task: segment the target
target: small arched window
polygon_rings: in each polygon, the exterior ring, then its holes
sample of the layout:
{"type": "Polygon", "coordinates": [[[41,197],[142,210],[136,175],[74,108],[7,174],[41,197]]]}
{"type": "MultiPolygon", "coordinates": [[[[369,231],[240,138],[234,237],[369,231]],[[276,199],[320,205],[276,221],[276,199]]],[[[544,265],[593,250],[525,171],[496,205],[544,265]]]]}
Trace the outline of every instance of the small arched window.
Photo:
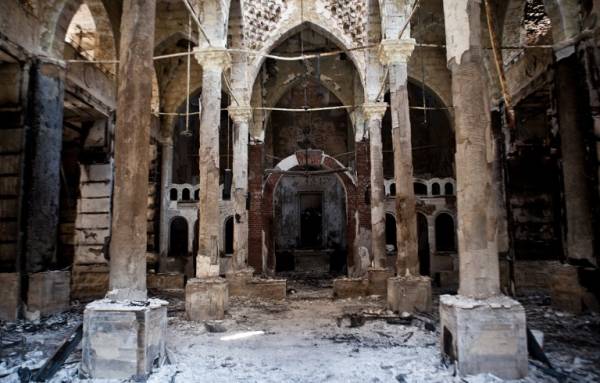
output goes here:
{"type": "Polygon", "coordinates": [[[170,191],[169,196],[171,201],[177,201],[178,199],[178,190],[175,188],[171,188],[170,191]]]}
{"type": "Polygon", "coordinates": [[[432,186],[432,195],[437,196],[439,196],[441,192],[440,188],[440,184],[438,183],[433,183],[432,186]]]}
{"type": "Polygon", "coordinates": [[[414,185],[414,191],[415,195],[427,195],[427,186],[424,184],[419,182],[415,182],[414,185]]]}
{"type": "Polygon", "coordinates": [[[390,196],[395,196],[396,194],[396,185],[397,184],[393,183],[391,184],[390,185],[390,196]]]}
{"type": "Polygon", "coordinates": [[[454,193],[454,187],[452,183],[446,183],[445,186],[445,195],[453,195],[454,193]]]}
{"type": "Polygon", "coordinates": [[[189,201],[191,199],[190,196],[190,190],[187,188],[186,188],[182,190],[182,200],[187,201],[189,201]]]}

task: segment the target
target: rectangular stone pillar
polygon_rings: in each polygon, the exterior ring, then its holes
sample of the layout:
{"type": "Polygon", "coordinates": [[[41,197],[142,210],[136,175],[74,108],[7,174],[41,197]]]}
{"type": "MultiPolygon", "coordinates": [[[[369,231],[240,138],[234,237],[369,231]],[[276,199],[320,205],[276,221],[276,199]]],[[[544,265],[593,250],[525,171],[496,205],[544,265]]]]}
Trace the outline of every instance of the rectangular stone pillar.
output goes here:
{"type": "Polygon", "coordinates": [[[576,55],[561,60],[557,64],[556,91],[561,147],[564,193],[566,212],[566,254],[569,259],[587,262],[592,265],[596,265],[596,258],[594,253],[593,206],[592,201],[591,184],[588,180],[586,158],[585,132],[581,122],[581,116],[582,112],[577,100],[580,100],[576,69],[579,64],[576,55]]]}
{"type": "Polygon", "coordinates": [[[151,117],[151,107],[155,14],[156,5],[155,0],[124,0],[121,26],[119,76],[117,100],[117,122],[115,136],[115,168],[110,251],[109,291],[106,299],[90,303],[85,309],[82,348],[82,374],[94,379],[129,379],[144,380],[151,372],[153,367],[159,367],[165,359],[165,342],[167,317],[166,302],[147,298],[146,281],[146,263],[147,223],[146,218],[151,117]]]}
{"type": "Polygon", "coordinates": [[[383,161],[382,140],[381,125],[383,116],[387,108],[387,103],[365,103],[363,106],[363,112],[368,125],[370,149],[370,192],[371,214],[371,247],[372,267],[378,269],[382,269],[386,267],[385,229],[385,208],[384,204],[385,194],[383,168],[383,161]]]}
{"type": "Polygon", "coordinates": [[[26,138],[26,175],[24,187],[26,191],[25,202],[25,234],[23,239],[26,273],[45,271],[55,259],[57,247],[57,236],[59,220],[60,177],[63,123],[64,68],[56,62],[39,59],[31,66],[31,104],[28,115],[30,129],[26,138]]]}
{"type": "Polygon", "coordinates": [[[444,9],[448,64],[452,72],[452,90],[455,118],[458,232],[460,276],[459,296],[442,296],[440,300],[441,340],[442,352],[455,361],[461,375],[491,373],[503,379],[518,379],[527,375],[528,359],[526,341],[526,321],[523,307],[516,301],[501,295],[499,287],[499,264],[496,241],[497,233],[496,212],[497,204],[493,197],[492,174],[494,157],[486,74],[482,59],[481,0],[443,0],[444,9]]]}
{"type": "Polygon", "coordinates": [[[231,65],[231,57],[225,48],[218,48],[197,48],[195,55],[203,70],[201,103],[202,113],[200,118],[199,149],[199,175],[200,181],[198,251],[196,261],[196,278],[189,281],[186,287],[186,316],[191,320],[222,319],[228,302],[227,282],[219,276],[219,245],[220,217],[219,207],[220,195],[219,179],[220,175],[219,158],[219,132],[221,109],[221,83],[223,71],[231,65]]]}

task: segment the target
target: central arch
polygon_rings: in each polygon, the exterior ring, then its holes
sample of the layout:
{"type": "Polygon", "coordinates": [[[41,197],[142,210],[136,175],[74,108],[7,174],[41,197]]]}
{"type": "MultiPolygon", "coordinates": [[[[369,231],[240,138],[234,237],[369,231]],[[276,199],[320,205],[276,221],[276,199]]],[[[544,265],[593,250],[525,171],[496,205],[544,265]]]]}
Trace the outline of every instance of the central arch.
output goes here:
{"type": "Polygon", "coordinates": [[[286,269],[277,265],[277,253],[280,249],[276,236],[278,232],[276,225],[277,202],[275,193],[284,180],[290,176],[289,172],[297,170],[301,171],[306,169],[306,177],[313,177],[317,175],[328,175],[337,180],[343,191],[343,203],[344,207],[341,219],[343,226],[343,236],[337,243],[334,238],[321,238],[322,247],[333,247],[327,250],[332,252],[331,270],[341,271],[345,267],[352,267],[354,263],[355,216],[350,213],[356,205],[357,192],[356,183],[351,173],[337,160],[319,150],[301,150],[279,162],[275,168],[271,170],[263,185],[263,208],[262,217],[265,242],[265,247],[263,263],[265,263],[268,271],[272,273],[279,269],[286,269]]]}

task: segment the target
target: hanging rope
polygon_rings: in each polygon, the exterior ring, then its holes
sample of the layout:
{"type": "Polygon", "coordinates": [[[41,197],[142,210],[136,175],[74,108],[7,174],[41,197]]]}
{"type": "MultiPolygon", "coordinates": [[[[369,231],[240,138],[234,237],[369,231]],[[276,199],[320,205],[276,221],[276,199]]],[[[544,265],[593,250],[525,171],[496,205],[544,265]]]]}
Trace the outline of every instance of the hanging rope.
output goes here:
{"type": "Polygon", "coordinates": [[[505,108],[507,123],[509,130],[515,130],[515,118],[514,109],[512,103],[512,98],[508,89],[506,77],[502,60],[502,55],[500,51],[497,47],[497,37],[493,23],[493,17],[491,8],[490,8],[488,0],[484,0],[484,6],[486,13],[487,25],[493,54],[501,90],[505,105],[505,108]]]}

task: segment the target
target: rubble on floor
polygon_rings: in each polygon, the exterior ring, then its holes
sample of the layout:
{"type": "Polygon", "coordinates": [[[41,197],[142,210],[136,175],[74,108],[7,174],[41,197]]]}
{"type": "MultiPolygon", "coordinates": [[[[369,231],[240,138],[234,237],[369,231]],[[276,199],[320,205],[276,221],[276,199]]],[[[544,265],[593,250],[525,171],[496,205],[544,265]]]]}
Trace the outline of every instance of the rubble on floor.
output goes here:
{"type": "MultiPolygon", "coordinates": [[[[331,287],[303,290],[307,286],[300,281],[290,285],[299,290],[284,302],[232,297],[226,319],[208,325],[184,320],[183,294],[172,292],[160,297],[170,302],[167,343],[170,363],[155,371],[148,382],[321,382],[462,382],[477,383],[500,382],[498,378],[488,374],[462,378],[456,376],[454,366],[443,362],[440,355],[437,310],[431,314],[414,317],[398,315],[396,321],[390,321],[394,314],[386,310],[384,298],[376,296],[354,299],[332,300],[331,287]],[[353,325],[351,317],[359,318],[353,325]]],[[[528,378],[516,382],[600,382],[600,318],[599,314],[570,315],[550,308],[548,296],[536,295],[520,299],[526,309],[530,328],[544,332],[544,349],[557,372],[553,372],[539,362],[530,360],[528,378]]],[[[19,368],[38,369],[54,350],[81,321],[82,306],[73,306],[70,312],[43,318],[39,323],[18,322],[1,325],[0,382],[19,382],[19,368]]],[[[79,381],[78,370],[81,354],[76,350],[51,382],[79,381]]],[[[435,296],[434,307],[439,306],[435,296]]]]}

